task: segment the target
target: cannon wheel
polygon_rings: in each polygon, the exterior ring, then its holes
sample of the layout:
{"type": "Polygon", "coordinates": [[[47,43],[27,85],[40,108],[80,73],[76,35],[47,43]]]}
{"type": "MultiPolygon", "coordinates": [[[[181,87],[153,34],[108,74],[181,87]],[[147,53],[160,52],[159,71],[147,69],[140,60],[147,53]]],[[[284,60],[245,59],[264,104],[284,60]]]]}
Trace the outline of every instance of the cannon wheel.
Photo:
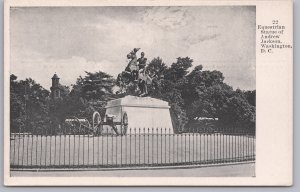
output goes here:
{"type": "Polygon", "coordinates": [[[128,116],[126,112],[123,114],[123,116],[121,120],[121,135],[125,135],[127,131],[128,125],[128,116]]]}
{"type": "Polygon", "coordinates": [[[95,111],[93,114],[92,123],[92,127],[94,135],[95,134],[101,134],[102,132],[102,123],[101,114],[100,116],[99,112],[95,111]]]}

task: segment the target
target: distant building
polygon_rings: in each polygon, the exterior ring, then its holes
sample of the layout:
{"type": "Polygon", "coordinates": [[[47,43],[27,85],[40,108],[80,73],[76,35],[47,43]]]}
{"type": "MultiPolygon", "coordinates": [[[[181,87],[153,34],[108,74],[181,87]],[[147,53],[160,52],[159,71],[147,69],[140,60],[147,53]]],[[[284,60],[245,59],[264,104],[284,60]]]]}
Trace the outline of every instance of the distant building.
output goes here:
{"type": "Polygon", "coordinates": [[[203,120],[207,120],[218,121],[218,118],[214,118],[202,117],[195,117],[194,120],[202,121],[203,120]]]}
{"type": "Polygon", "coordinates": [[[61,79],[57,76],[56,72],[51,79],[52,79],[52,87],[50,88],[51,92],[51,97],[52,99],[56,99],[61,97],[61,87],[59,83],[59,79],[61,79]]]}

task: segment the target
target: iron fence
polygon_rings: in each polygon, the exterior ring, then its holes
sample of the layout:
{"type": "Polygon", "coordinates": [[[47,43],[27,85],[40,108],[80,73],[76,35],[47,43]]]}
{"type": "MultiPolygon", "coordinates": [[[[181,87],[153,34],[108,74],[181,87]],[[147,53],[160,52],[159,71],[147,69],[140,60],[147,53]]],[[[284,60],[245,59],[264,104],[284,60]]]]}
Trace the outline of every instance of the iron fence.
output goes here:
{"type": "Polygon", "coordinates": [[[129,129],[126,135],[103,134],[99,134],[88,131],[74,131],[69,127],[63,127],[59,132],[50,130],[38,133],[34,131],[30,132],[26,132],[21,129],[17,132],[11,133],[10,144],[10,161],[11,169],[68,169],[91,168],[109,168],[132,167],[143,167],[166,166],[189,165],[220,164],[255,160],[255,136],[245,130],[227,129],[221,132],[207,133],[196,130],[191,130],[185,133],[173,133],[172,130],[163,128],[137,128],[129,129]]]}

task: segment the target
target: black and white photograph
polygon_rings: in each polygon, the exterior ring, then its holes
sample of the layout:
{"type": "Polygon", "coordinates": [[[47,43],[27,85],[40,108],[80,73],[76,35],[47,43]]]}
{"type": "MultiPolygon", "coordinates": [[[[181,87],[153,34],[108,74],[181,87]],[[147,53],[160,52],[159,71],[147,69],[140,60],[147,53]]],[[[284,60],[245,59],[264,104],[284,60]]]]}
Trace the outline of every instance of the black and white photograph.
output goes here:
{"type": "Polygon", "coordinates": [[[292,1],[210,1],[142,1],[126,0],[100,1],[86,0],[51,2],[47,0],[36,0],[21,1],[7,0],[4,5],[4,165],[4,185],[9,186],[258,186],[291,186],[293,182],[293,7],[292,1]]]}
{"type": "Polygon", "coordinates": [[[10,177],[17,177],[171,177],[255,177],[256,141],[256,6],[115,6],[81,7],[20,7],[16,6],[9,9],[10,62],[10,177]]]}
{"type": "Polygon", "coordinates": [[[293,34],[293,0],[248,1],[236,0],[197,1],[176,0],[172,1],[132,0],[96,0],[62,0],[58,1],[40,0],[28,0],[24,1],[8,0],[4,2],[4,17],[3,120],[3,158],[4,186],[13,186],[183,186],[293,186],[293,180],[293,34]]]}

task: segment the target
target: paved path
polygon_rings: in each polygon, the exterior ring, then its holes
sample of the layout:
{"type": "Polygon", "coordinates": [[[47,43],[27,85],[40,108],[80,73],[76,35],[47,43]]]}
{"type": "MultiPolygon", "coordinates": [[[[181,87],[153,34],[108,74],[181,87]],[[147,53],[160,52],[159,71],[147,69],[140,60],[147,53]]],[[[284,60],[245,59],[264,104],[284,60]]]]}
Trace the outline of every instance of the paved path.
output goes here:
{"type": "Polygon", "coordinates": [[[84,176],[101,177],[158,177],[251,177],[255,176],[255,163],[246,163],[244,164],[239,164],[220,166],[189,168],[163,169],[143,170],[116,170],[110,171],[112,170],[98,171],[68,171],[70,172],[65,171],[43,172],[21,171],[12,171],[10,176],[14,176],[27,177],[25,176],[34,177],[43,177],[43,176],[47,177],[51,176],[60,177],[65,177],[69,176],[76,177],[84,176]]]}

